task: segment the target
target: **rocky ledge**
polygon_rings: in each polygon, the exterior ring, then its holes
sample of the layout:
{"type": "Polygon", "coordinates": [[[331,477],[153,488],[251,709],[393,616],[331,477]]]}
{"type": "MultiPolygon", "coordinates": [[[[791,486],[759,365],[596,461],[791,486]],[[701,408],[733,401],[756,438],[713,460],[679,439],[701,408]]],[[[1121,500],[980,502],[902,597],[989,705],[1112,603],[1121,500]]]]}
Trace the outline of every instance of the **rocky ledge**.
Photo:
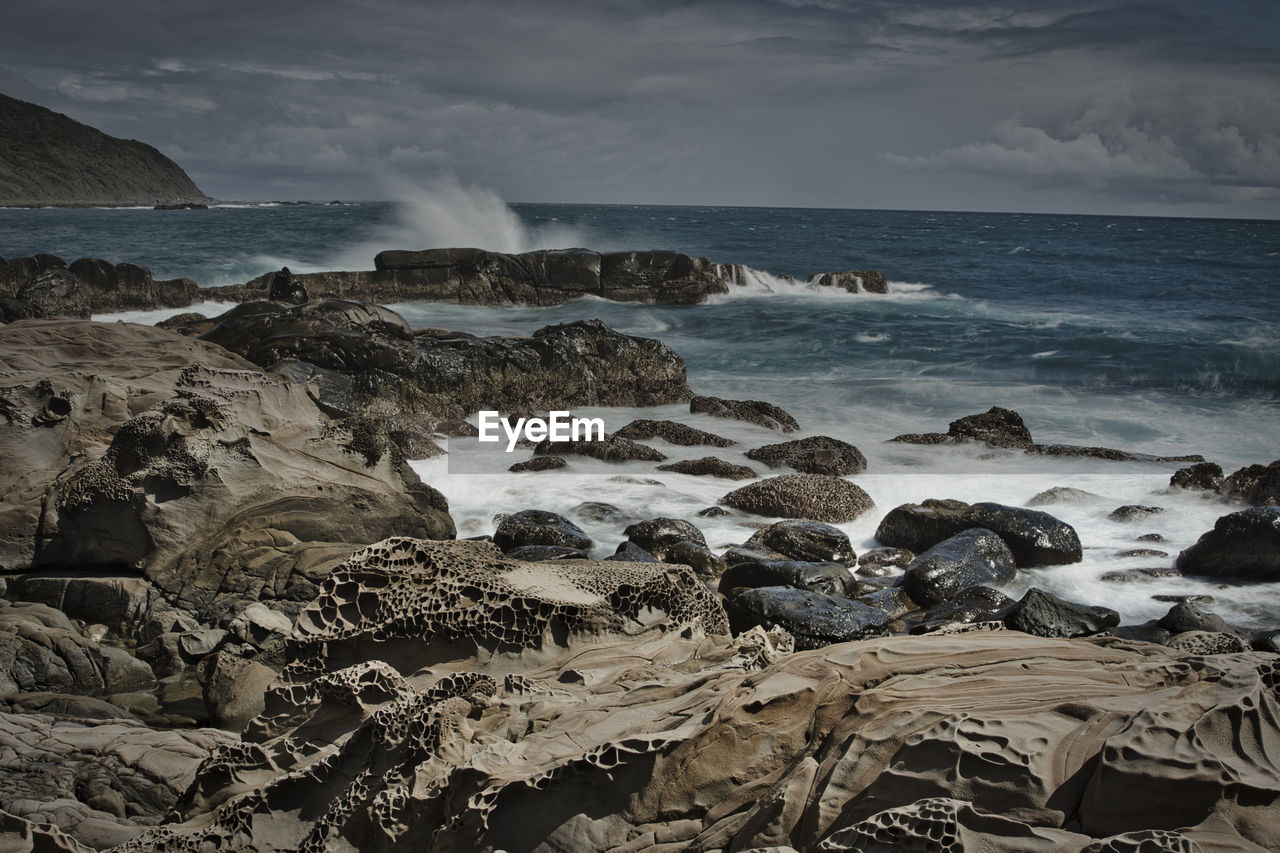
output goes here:
{"type": "Polygon", "coordinates": [[[587,249],[543,250],[520,254],[503,254],[469,247],[415,251],[383,251],[374,258],[374,270],[293,274],[287,268],[260,276],[244,284],[201,288],[189,279],[153,282],[148,271],[131,263],[114,265],[99,259],[82,259],[70,264],[51,254],[0,261],[0,321],[57,316],[86,317],[90,314],[129,309],[186,307],[203,300],[236,302],[277,301],[293,304],[337,299],[389,303],[423,301],[478,305],[557,305],[585,296],[652,304],[695,304],[740,287],[767,287],[766,278],[787,286],[840,290],[849,293],[888,293],[889,283],[879,271],[847,271],[814,275],[804,283],[789,276],[768,277],[741,264],[722,264],[672,251],[595,252],[587,249]]]}
{"type": "MultiPolygon", "coordinates": [[[[1280,848],[1280,631],[1242,632],[1183,595],[1160,620],[1124,626],[1115,610],[1056,597],[1034,585],[1036,571],[1080,562],[1087,543],[1050,508],[1092,496],[1063,488],[1036,497],[1037,509],[939,499],[882,508],[853,481],[869,464],[857,447],[820,435],[748,449],[749,459],[793,472],[769,477],[707,457],[691,471],[752,479],[703,513],[738,514],[750,538],[723,548],[684,518],[637,518],[604,502],[581,504],[577,516],[615,527],[625,540],[607,557],[573,520],[533,508],[497,519],[494,536],[459,542],[447,501],[405,462],[438,452],[435,436],[466,434],[477,406],[532,412],[561,407],[689,402],[690,411],[787,433],[804,427],[767,402],[694,396],[678,353],[590,321],[546,327],[527,337],[480,338],[437,330],[415,332],[392,310],[337,300],[245,303],[215,319],[186,317],[160,327],[27,318],[0,328],[0,740],[0,848],[43,851],[674,850],[1260,850],[1280,848]],[[838,525],[870,514],[879,546],[860,555],[838,525]],[[1016,600],[1000,590],[1017,579],[1025,590],[1016,600]]],[[[1169,558],[1170,566],[1113,572],[1123,584],[1185,572],[1243,585],[1280,578],[1276,461],[1224,475],[1202,461],[1174,474],[1170,488],[1203,490],[1226,511],[1215,527],[1175,558],[1149,547],[1131,553],[1169,558]]],[[[658,466],[665,454],[642,442],[732,448],[731,440],[669,421],[637,420],[612,435],[603,456],[658,466]]],[[[1036,452],[1014,412],[960,419],[942,440],[1036,452]]],[[[1118,526],[1160,512],[1134,503],[1111,513],[1118,526]]]]}

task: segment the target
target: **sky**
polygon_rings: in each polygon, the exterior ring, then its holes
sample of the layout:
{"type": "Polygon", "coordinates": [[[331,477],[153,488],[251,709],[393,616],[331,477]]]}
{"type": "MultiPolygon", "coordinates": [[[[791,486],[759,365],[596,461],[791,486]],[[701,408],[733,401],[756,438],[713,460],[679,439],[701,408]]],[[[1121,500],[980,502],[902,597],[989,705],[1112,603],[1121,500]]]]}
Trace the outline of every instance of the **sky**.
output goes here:
{"type": "Polygon", "coordinates": [[[0,27],[0,92],[52,108],[114,135],[147,141],[182,165],[206,193],[221,199],[395,200],[444,175],[515,201],[961,210],[1280,218],[1280,3],[1268,0],[1118,2],[913,0],[570,0],[434,2],[389,0],[9,0],[0,27]]]}

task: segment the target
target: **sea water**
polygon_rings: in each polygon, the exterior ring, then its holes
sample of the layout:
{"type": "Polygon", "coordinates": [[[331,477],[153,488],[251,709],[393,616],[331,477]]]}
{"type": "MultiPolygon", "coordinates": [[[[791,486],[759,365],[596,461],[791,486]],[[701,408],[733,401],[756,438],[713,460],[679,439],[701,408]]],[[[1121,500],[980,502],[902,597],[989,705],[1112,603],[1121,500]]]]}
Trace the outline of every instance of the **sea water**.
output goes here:
{"type": "MultiPolygon", "coordinates": [[[[1236,586],[1182,577],[1119,585],[1098,580],[1103,573],[1126,568],[1164,567],[1230,508],[1209,497],[1167,488],[1174,464],[1047,458],[977,449],[885,443],[899,433],[945,431],[950,420],[998,405],[1019,411],[1038,442],[1104,446],[1157,455],[1202,454],[1227,470],[1280,458],[1280,298],[1280,222],[932,212],[515,204],[452,183],[398,204],[237,206],[198,211],[100,210],[0,210],[0,256],[15,257],[42,251],[143,264],[159,277],[189,276],[206,285],[240,282],[287,264],[295,271],[370,268],[379,249],[472,245],[504,251],[581,246],[598,249],[674,249],[759,269],[750,285],[700,306],[644,306],[589,299],[551,308],[393,304],[413,324],[488,334],[528,334],[545,325],[593,317],[627,333],[660,339],[684,356],[695,393],[774,402],[798,418],[802,432],[786,436],[747,424],[688,413],[688,406],[576,410],[575,415],[604,417],[611,431],[637,417],[674,419],[735,439],[735,449],[684,448],[651,442],[674,460],[711,454],[773,474],[743,455],[748,448],[805,435],[828,435],[856,444],[869,459],[868,471],[853,478],[876,501],[876,509],[844,526],[859,550],[872,547],[878,520],[895,505],[934,497],[1023,505],[1042,489],[1068,485],[1100,496],[1092,502],[1046,508],[1078,529],[1086,555],[1079,565],[1023,571],[1007,592],[1038,586],[1075,600],[1112,606],[1130,623],[1157,617],[1171,606],[1153,595],[1210,594],[1214,610],[1244,628],[1277,625],[1280,585],[1236,586]],[[891,281],[888,295],[816,293],[783,277],[847,269],[880,269],[891,281]],[[1107,517],[1124,503],[1160,506],[1165,512],[1126,524],[1107,517]],[[1140,546],[1166,552],[1167,556],[1119,557],[1140,546]],[[1137,539],[1152,532],[1165,538],[1157,545],[1137,539]]],[[[623,539],[622,524],[582,519],[573,509],[585,501],[607,501],[635,518],[679,516],[698,524],[714,549],[746,539],[756,518],[697,516],[739,483],[656,471],[652,463],[611,464],[574,456],[564,472],[465,474],[445,456],[413,463],[424,479],[447,495],[461,536],[492,533],[497,515],[534,507],[560,512],[582,523],[603,557],[623,539]]],[[[164,313],[106,317],[153,322],[164,313]]]]}

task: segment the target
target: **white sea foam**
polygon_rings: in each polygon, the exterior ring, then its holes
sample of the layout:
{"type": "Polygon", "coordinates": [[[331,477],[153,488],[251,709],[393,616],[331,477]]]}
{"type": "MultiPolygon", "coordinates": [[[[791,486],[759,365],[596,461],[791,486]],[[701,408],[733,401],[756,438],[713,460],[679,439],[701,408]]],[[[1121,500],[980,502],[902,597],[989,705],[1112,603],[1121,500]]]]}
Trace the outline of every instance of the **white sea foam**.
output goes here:
{"type": "Polygon", "coordinates": [[[187,307],[173,308],[164,308],[144,311],[138,310],[98,314],[93,315],[91,319],[98,322],[121,322],[152,325],[166,319],[185,313],[200,313],[210,317],[215,317],[234,307],[235,303],[216,301],[204,301],[187,307]]]}

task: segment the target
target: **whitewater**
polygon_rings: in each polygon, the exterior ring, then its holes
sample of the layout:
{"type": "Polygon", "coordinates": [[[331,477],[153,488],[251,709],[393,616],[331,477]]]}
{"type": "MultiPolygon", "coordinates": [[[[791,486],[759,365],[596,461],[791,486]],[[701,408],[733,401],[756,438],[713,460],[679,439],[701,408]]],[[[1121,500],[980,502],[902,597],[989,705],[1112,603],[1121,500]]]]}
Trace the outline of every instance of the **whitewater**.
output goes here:
{"type": "MultiPolygon", "coordinates": [[[[371,268],[373,254],[384,249],[471,246],[507,251],[584,246],[598,250],[664,248],[753,267],[741,286],[703,306],[644,306],[589,299],[551,308],[392,304],[415,327],[449,328],[481,335],[526,335],[545,325],[592,317],[624,332],[660,339],[684,357],[694,393],[773,402],[795,415],[803,430],[787,436],[738,422],[690,414],[686,406],[575,410],[577,416],[603,418],[610,432],[639,417],[680,421],[739,441],[716,456],[774,474],[742,455],[752,447],[807,435],[828,435],[855,444],[869,459],[868,471],[854,478],[875,500],[877,508],[844,528],[859,551],[874,546],[874,526],[892,507],[933,497],[1022,505],[1045,488],[1069,486],[1099,495],[1096,501],[1045,508],[1077,528],[1086,550],[1081,564],[1022,572],[1007,592],[1038,586],[1067,598],[1115,608],[1127,624],[1161,616],[1171,605],[1153,596],[1207,595],[1212,609],[1242,628],[1269,626],[1280,599],[1280,584],[1233,587],[1187,577],[1116,585],[1099,579],[1116,569],[1165,567],[1230,508],[1200,494],[1168,490],[1175,464],[1112,462],[885,443],[900,433],[945,431],[949,421],[999,405],[1020,412],[1038,442],[1112,447],[1156,455],[1201,454],[1227,470],[1280,458],[1277,401],[1280,379],[1279,223],[1267,222],[880,211],[515,204],[454,181],[419,189],[398,203],[223,208],[206,211],[63,210],[0,211],[0,254],[10,258],[42,251],[140,263],[159,277],[189,276],[206,285],[236,283],[285,265],[296,271],[371,268]],[[879,268],[891,281],[887,295],[815,292],[803,281],[818,272],[879,268]],[[1110,511],[1125,504],[1157,505],[1165,511],[1130,524],[1111,520],[1110,511]],[[1166,555],[1120,556],[1141,547],[1166,555]]],[[[496,516],[532,507],[560,512],[583,525],[604,557],[622,540],[622,524],[595,521],[575,510],[583,502],[606,501],[636,519],[668,515],[693,521],[715,549],[746,540],[758,519],[698,515],[739,484],[575,457],[564,471],[522,474],[464,471],[444,456],[412,463],[422,478],[447,496],[461,536],[492,534],[496,516]]],[[[706,450],[655,443],[672,461],[706,455],[706,450]]],[[[99,317],[152,323],[170,311],[99,317]]],[[[526,450],[501,459],[506,465],[529,458],[526,450]]],[[[214,315],[227,306],[209,304],[195,309],[214,315]]]]}

